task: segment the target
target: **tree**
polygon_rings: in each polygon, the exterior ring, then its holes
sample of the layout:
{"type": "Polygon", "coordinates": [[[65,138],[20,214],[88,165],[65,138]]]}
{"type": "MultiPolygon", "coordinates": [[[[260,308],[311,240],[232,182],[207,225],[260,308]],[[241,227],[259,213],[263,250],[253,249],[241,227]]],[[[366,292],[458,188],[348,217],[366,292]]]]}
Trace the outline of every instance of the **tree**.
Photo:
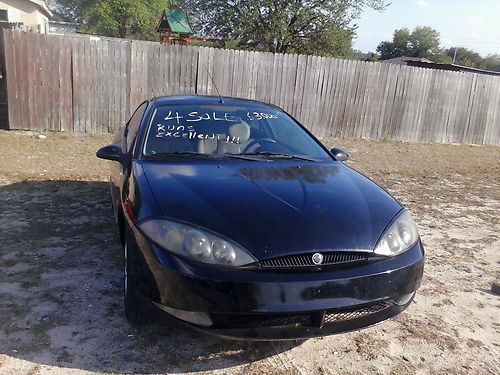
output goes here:
{"type": "Polygon", "coordinates": [[[351,22],[358,17],[365,6],[380,10],[385,9],[384,0],[339,0],[335,1],[309,0],[217,0],[210,1],[202,0],[178,0],[180,7],[188,11],[194,27],[199,34],[230,40],[235,40],[240,48],[268,51],[282,53],[290,52],[334,56],[349,56],[351,52],[352,41],[356,28],[351,22]]]}
{"type": "Polygon", "coordinates": [[[368,62],[374,62],[379,60],[379,56],[373,52],[369,52],[365,53],[361,51],[357,50],[353,50],[352,53],[352,59],[357,60],[368,62]]]}
{"type": "Polygon", "coordinates": [[[395,30],[392,42],[386,41],[380,43],[377,48],[377,52],[381,54],[380,55],[381,60],[399,57],[404,56],[408,56],[410,47],[410,39],[411,33],[407,28],[403,28],[398,30],[395,30]]]}
{"type": "Polygon", "coordinates": [[[142,39],[153,40],[157,38],[156,27],[163,9],[168,5],[166,1],[162,0],[109,0],[105,1],[93,0],[60,0],[52,7],[55,13],[61,15],[63,19],[70,21],[76,21],[81,23],[81,31],[91,33],[114,37],[142,39]]]}
{"type": "Polygon", "coordinates": [[[487,56],[487,57],[483,59],[481,63],[480,68],[488,70],[491,70],[500,71],[500,54],[491,54],[487,56]]]}
{"type": "Polygon", "coordinates": [[[481,64],[483,60],[479,53],[469,49],[461,47],[451,47],[446,50],[446,55],[456,64],[469,67],[480,68],[481,64]]]}
{"type": "Polygon", "coordinates": [[[417,27],[411,32],[406,28],[395,30],[392,41],[386,41],[382,42],[378,45],[377,50],[381,56],[381,60],[404,56],[426,58],[436,62],[451,62],[440,47],[440,37],[438,32],[430,27],[425,26],[423,27],[417,27]]]}

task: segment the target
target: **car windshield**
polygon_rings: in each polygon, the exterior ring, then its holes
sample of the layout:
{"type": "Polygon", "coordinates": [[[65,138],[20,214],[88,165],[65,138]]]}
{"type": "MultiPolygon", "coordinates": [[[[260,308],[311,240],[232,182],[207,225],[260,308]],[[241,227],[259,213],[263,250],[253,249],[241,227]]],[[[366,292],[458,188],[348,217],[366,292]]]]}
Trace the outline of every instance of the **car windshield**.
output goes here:
{"type": "Polygon", "coordinates": [[[296,122],[283,112],[277,109],[262,105],[247,105],[241,106],[220,104],[214,105],[182,105],[158,106],[155,110],[150,122],[142,153],[147,157],[154,158],[165,156],[194,157],[232,157],[253,160],[261,158],[270,158],[281,159],[293,158],[309,160],[316,160],[329,158],[327,152],[314,141],[296,122]]]}

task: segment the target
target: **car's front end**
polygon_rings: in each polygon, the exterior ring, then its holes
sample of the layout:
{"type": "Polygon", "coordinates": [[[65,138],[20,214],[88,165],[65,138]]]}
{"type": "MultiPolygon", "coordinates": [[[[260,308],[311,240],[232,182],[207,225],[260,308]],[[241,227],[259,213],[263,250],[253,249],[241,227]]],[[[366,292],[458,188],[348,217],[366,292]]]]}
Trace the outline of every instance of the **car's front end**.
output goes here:
{"type": "Polygon", "coordinates": [[[134,246],[145,255],[149,270],[154,280],[155,297],[151,296],[153,304],[178,323],[216,335],[234,338],[262,340],[297,339],[351,331],[375,324],[392,317],[403,311],[411,302],[421,280],[424,262],[424,252],[420,240],[402,254],[393,257],[361,252],[322,252],[324,264],[315,265],[312,260],[314,253],[300,254],[259,261],[244,267],[217,266],[177,256],[156,245],[138,229],[134,229],[134,246]]]}
{"type": "Polygon", "coordinates": [[[134,189],[140,201],[155,200],[159,209],[155,212],[138,212],[130,245],[145,259],[143,273],[151,276],[143,291],[156,306],[177,322],[217,335],[236,338],[265,340],[296,339],[349,331],[372,325],[398,314],[410,304],[421,280],[424,262],[424,251],[415,225],[406,211],[391,197],[376,185],[340,163],[283,162],[252,165],[251,171],[246,161],[233,161],[222,166],[216,161],[192,161],[188,169],[178,161],[162,162],[145,161],[135,165],[147,178],[149,185],[134,189]],[[285,177],[302,181],[294,184],[280,180],[285,177]]]}

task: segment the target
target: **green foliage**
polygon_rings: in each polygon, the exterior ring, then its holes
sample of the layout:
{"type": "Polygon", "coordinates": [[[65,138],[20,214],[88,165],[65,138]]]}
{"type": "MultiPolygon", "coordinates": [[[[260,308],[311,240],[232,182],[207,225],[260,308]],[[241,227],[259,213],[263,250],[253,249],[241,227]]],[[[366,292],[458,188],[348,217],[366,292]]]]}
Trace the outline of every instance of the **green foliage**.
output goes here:
{"type": "Polygon", "coordinates": [[[447,64],[451,64],[452,62],[452,58],[451,58],[445,54],[445,53],[442,49],[441,52],[437,54],[432,57],[426,57],[436,63],[447,64]]]}
{"type": "Polygon", "coordinates": [[[352,21],[358,18],[363,8],[367,6],[379,10],[385,9],[384,0],[342,0],[334,1],[312,0],[215,0],[211,1],[201,0],[178,0],[180,7],[189,12],[191,22],[198,34],[230,40],[233,47],[236,40],[238,48],[275,52],[280,53],[297,53],[347,57],[351,55],[352,40],[356,28],[352,21]]]}
{"type": "Polygon", "coordinates": [[[377,52],[379,52],[381,60],[405,56],[426,58],[436,62],[448,62],[449,59],[440,47],[440,37],[438,32],[430,27],[425,26],[423,27],[417,27],[411,32],[406,28],[395,30],[392,41],[385,41],[380,43],[377,48],[377,52]]]}
{"type": "Polygon", "coordinates": [[[162,12],[169,3],[163,0],[109,0],[105,1],[93,0],[60,0],[54,7],[54,11],[68,21],[77,21],[81,23],[80,31],[113,37],[153,40],[157,40],[156,27],[162,12]]]}
{"type": "Polygon", "coordinates": [[[455,56],[455,64],[469,67],[480,68],[482,60],[483,60],[481,56],[476,52],[472,50],[466,48],[460,47],[451,47],[446,50],[446,54],[452,61],[455,56]]]}
{"type": "Polygon", "coordinates": [[[491,54],[484,58],[480,64],[480,68],[488,70],[493,70],[493,68],[496,68],[496,71],[500,71],[500,54],[491,54]]]}
{"type": "Polygon", "coordinates": [[[372,52],[364,53],[358,50],[354,50],[353,49],[351,58],[354,60],[357,60],[370,62],[374,62],[379,60],[379,56],[376,54],[372,52]]]}
{"type": "Polygon", "coordinates": [[[459,47],[452,47],[445,50],[440,48],[439,32],[429,27],[417,27],[411,32],[406,28],[395,30],[392,41],[385,41],[380,43],[377,48],[381,60],[405,56],[426,58],[434,62],[439,63],[451,64],[455,56],[455,64],[470,67],[487,70],[500,69],[500,55],[496,54],[483,58],[476,52],[470,49],[459,47]]]}
{"type": "Polygon", "coordinates": [[[379,52],[382,60],[404,56],[408,56],[410,48],[410,41],[411,35],[410,31],[406,27],[401,29],[395,30],[392,42],[386,41],[380,43],[377,48],[377,52],[379,52]]]}
{"type": "Polygon", "coordinates": [[[435,56],[441,54],[442,52],[440,48],[440,36],[438,32],[430,27],[416,27],[410,35],[409,46],[414,56],[425,57],[431,59],[435,56]]]}
{"type": "Polygon", "coordinates": [[[455,64],[470,67],[481,69],[490,70],[494,68],[500,69],[500,54],[490,54],[484,58],[478,53],[470,49],[465,48],[461,47],[452,47],[446,50],[446,54],[453,60],[453,56],[455,56],[455,64]]]}

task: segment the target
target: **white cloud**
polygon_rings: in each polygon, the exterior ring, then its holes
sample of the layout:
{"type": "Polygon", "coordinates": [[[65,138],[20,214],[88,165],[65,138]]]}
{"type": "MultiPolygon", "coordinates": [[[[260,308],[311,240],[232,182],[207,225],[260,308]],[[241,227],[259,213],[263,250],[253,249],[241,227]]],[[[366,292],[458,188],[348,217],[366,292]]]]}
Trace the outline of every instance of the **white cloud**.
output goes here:
{"type": "Polygon", "coordinates": [[[426,0],[418,0],[414,2],[417,6],[419,8],[423,10],[426,10],[431,8],[431,7],[430,3],[426,0]]]}
{"type": "Polygon", "coordinates": [[[466,21],[468,25],[474,27],[478,27],[482,25],[483,24],[483,20],[480,17],[476,16],[472,16],[467,18],[466,17],[466,21]]]}

